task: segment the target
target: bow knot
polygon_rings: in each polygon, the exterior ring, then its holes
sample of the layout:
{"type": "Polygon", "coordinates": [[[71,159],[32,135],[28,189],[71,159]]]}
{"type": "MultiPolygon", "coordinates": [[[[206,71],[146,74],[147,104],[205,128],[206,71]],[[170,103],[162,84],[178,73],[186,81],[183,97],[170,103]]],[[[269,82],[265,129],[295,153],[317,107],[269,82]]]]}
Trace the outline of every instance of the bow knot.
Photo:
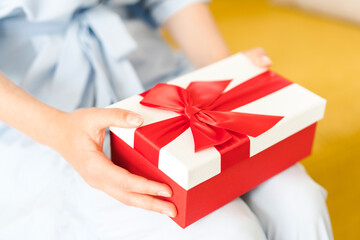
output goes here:
{"type": "Polygon", "coordinates": [[[201,111],[201,109],[195,106],[186,106],[184,109],[184,111],[185,117],[186,115],[189,119],[193,116],[197,114],[201,111]]]}

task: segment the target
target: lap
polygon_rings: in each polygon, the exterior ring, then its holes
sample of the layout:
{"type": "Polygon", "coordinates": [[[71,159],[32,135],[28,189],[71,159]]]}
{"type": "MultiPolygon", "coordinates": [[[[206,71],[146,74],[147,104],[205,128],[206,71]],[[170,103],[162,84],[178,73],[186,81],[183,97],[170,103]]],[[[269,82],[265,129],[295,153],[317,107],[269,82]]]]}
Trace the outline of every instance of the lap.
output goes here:
{"type": "MultiPolygon", "coordinates": [[[[9,236],[16,239],[46,239],[160,239],[182,239],[193,239],[203,237],[210,239],[266,239],[263,230],[271,237],[271,232],[285,232],[292,220],[302,218],[305,212],[314,219],[326,219],[327,210],[325,204],[326,192],[309,177],[303,167],[298,164],[270,179],[240,198],[233,201],[183,230],[167,217],[160,214],[126,206],[116,201],[103,193],[88,186],[74,170],[53,150],[35,143],[28,139],[15,135],[12,141],[0,142],[0,196],[7,196],[0,198],[0,239],[9,236]],[[287,224],[286,228],[281,224],[287,224]]],[[[329,222],[322,222],[324,231],[329,235],[331,231],[329,222]]]]}
{"type": "Polygon", "coordinates": [[[92,230],[80,215],[75,205],[76,201],[77,182],[81,181],[80,177],[73,170],[59,154],[47,147],[36,143],[22,134],[14,130],[10,130],[1,136],[0,143],[0,239],[93,239],[91,236],[92,230]]]}
{"type": "Polygon", "coordinates": [[[20,134],[16,134],[4,141],[0,141],[0,196],[6,196],[0,198],[0,239],[68,239],[160,239],[183,239],[193,239],[203,237],[211,240],[223,237],[227,239],[265,239],[264,234],[256,217],[241,199],[237,199],[217,210],[185,229],[182,229],[166,216],[156,213],[123,205],[102,192],[88,186],[82,179],[56,152],[49,148],[38,144],[20,134]]]}
{"type": "Polygon", "coordinates": [[[133,239],[150,240],[155,239],[159,240],[172,239],[176,240],[205,238],[210,240],[227,239],[261,240],[266,239],[258,220],[242,199],[238,198],[191,225],[185,229],[180,228],[176,223],[164,215],[144,210],[126,206],[110,198],[104,194],[101,193],[96,196],[97,200],[96,215],[96,223],[99,234],[102,238],[107,240],[116,239],[133,239]]]}

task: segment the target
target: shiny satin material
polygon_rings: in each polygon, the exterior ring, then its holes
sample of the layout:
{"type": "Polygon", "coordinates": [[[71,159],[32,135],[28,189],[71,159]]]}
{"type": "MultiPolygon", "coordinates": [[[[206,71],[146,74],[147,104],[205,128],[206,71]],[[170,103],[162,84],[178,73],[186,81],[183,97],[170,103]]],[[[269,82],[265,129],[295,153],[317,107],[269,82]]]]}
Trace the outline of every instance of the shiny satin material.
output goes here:
{"type": "MultiPolygon", "coordinates": [[[[241,84],[226,92],[223,92],[231,80],[203,82],[193,82],[185,89],[177,86],[165,84],[158,84],[152,89],[142,94],[143,99],[140,103],[145,106],[175,112],[181,115],[179,116],[161,121],[138,128],[135,132],[134,144],[134,148],[151,162],[157,166],[159,153],[160,149],[172,141],[190,127],[193,135],[196,152],[206,148],[215,146],[222,156],[236,154],[238,160],[249,156],[249,152],[250,142],[248,136],[257,136],[263,133],[272,127],[284,117],[280,116],[274,116],[233,112],[231,110],[252,102],[291,84],[291,82],[276,74],[270,71],[267,71],[241,84]]],[[[222,169],[232,166],[222,162],[222,169]]]]}
{"type": "MultiPolygon", "coordinates": [[[[289,85],[288,81],[268,71],[226,92],[223,92],[231,80],[203,82],[193,82],[185,89],[177,86],[165,84],[159,84],[149,91],[145,93],[141,104],[149,107],[176,112],[183,116],[177,119],[184,126],[190,126],[193,135],[195,146],[195,152],[214,146],[220,145],[228,141],[232,138],[234,132],[250,136],[255,137],[265,132],[272,127],[284,117],[278,116],[274,116],[244,113],[226,111],[220,111],[228,102],[232,102],[232,108],[234,109],[244,105],[244,101],[253,100],[255,92],[258,98],[269,94],[268,88],[275,85],[277,89],[289,85]],[[217,103],[217,99],[227,99],[221,104],[217,103]],[[246,94],[250,92],[254,94],[246,94]]],[[[168,133],[168,128],[164,127],[164,123],[170,120],[166,120],[159,123],[151,124],[151,127],[156,135],[166,137],[168,133]]]]}

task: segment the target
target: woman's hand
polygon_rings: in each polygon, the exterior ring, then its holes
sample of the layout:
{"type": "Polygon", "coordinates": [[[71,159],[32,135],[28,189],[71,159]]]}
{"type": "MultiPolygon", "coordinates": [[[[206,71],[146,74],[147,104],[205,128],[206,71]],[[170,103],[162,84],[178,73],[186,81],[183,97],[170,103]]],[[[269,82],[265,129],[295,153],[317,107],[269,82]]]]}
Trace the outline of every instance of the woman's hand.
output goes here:
{"type": "Polygon", "coordinates": [[[165,214],[171,217],[175,217],[176,213],[176,208],[172,203],[158,199],[154,196],[159,196],[170,197],[173,193],[168,186],[164,184],[148,180],[144,178],[133,174],[122,168],[117,166],[109,159],[102,152],[106,130],[109,126],[113,126],[125,128],[132,128],[140,126],[144,120],[139,115],[129,111],[118,109],[107,109],[91,108],[77,110],[72,113],[64,115],[59,123],[62,130],[59,134],[56,142],[52,147],[59,152],[82,177],[89,185],[106,193],[124,204],[141,208],[165,214]]]}
{"type": "Polygon", "coordinates": [[[256,48],[255,48],[248,50],[242,52],[257,66],[266,68],[270,67],[272,63],[271,59],[267,56],[265,51],[263,48],[260,47],[256,48]]]}
{"type": "Polygon", "coordinates": [[[107,127],[112,126],[128,128],[141,126],[143,119],[138,115],[131,112],[119,109],[100,109],[94,108],[77,110],[72,113],[66,113],[58,110],[39,101],[27,93],[8,79],[0,71],[0,95],[4,101],[0,101],[0,120],[24,133],[36,141],[52,148],[60,153],[84,179],[89,185],[103,191],[123,203],[129,205],[162,213],[174,218],[176,214],[176,208],[172,203],[156,198],[155,196],[171,197],[172,193],[171,189],[167,185],[149,180],[130,173],[124,169],[113,164],[103,153],[103,143],[107,127]]]}

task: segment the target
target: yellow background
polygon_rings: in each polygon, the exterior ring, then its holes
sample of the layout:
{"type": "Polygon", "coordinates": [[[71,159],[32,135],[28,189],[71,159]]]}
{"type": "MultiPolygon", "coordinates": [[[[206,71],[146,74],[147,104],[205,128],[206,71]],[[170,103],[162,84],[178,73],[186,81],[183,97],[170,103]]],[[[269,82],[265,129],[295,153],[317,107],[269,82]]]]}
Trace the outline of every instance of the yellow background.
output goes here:
{"type": "Polygon", "coordinates": [[[270,5],[264,0],[213,0],[211,7],[222,32],[233,53],[253,47],[262,46],[274,62],[272,69],[323,97],[328,100],[325,118],[319,122],[312,156],[303,161],[308,171],[313,178],[328,190],[328,203],[335,239],[360,239],[360,177],[360,66],[360,26],[342,21],[307,13],[292,8],[270,5]]]}

